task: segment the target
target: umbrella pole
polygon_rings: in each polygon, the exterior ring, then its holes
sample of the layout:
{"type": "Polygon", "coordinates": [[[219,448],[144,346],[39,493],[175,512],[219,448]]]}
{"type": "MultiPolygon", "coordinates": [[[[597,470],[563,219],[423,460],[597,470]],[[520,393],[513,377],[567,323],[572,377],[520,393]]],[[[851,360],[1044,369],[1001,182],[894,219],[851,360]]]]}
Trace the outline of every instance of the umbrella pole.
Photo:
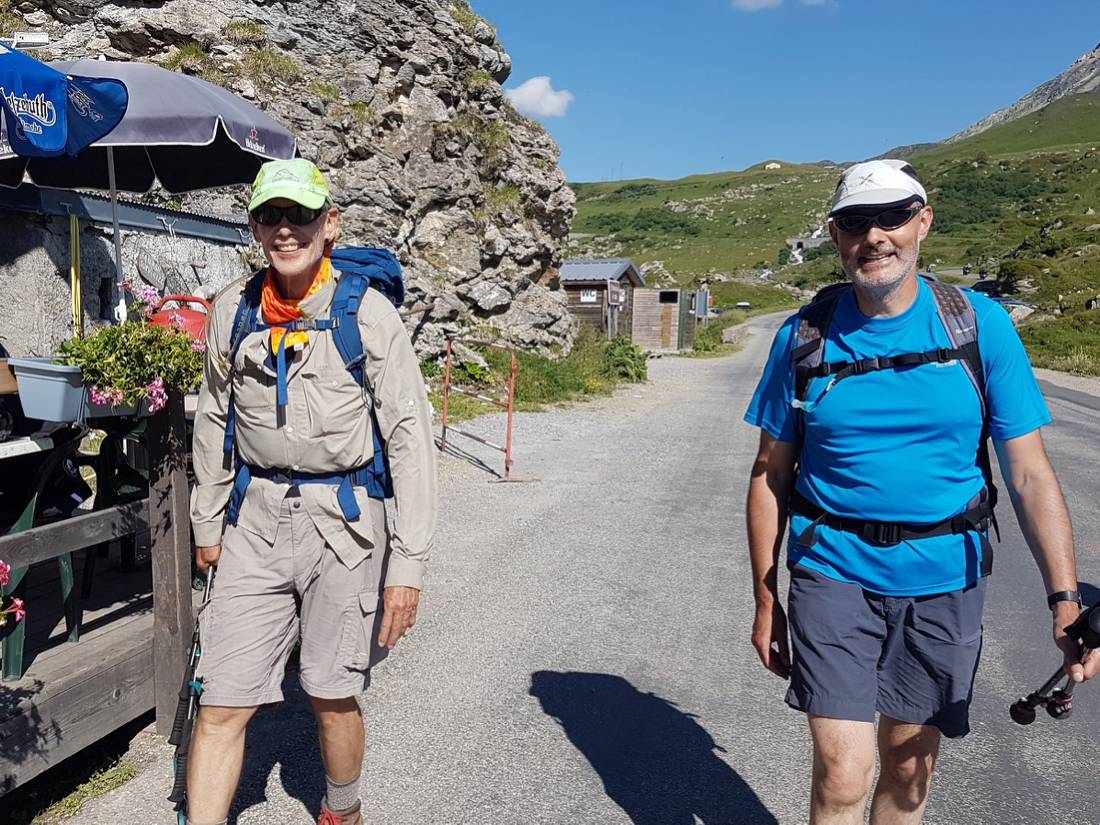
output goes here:
{"type": "Polygon", "coordinates": [[[84,334],[82,286],[81,277],[80,225],[78,215],[70,215],[70,270],[73,325],[73,333],[75,337],[82,338],[84,334]]]}
{"type": "Polygon", "coordinates": [[[105,289],[101,283],[101,318],[110,319],[113,313],[114,290],[110,287],[114,284],[120,284],[122,280],[122,249],[121,234],[118,213],[118,201],[113,147],[108,146],[107,151],[108,171],[115,253],[115,271],[113,281],[107,284],[105,289]],[[106,298],[106,305],[104,305],[102,298],[106,298]]]}

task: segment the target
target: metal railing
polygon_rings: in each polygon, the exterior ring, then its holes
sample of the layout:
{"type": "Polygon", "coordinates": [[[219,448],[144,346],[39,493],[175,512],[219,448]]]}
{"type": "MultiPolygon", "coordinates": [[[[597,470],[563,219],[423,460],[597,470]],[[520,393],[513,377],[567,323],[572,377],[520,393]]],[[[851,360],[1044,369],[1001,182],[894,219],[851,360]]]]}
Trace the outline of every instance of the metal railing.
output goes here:
{"type": "Polygon", "coordinates": [[[503,481],[511,481],[513,430],[517,368],[515,349],[495,342],[476,339],[449,339],[447,349],[444,382],[442,430],[439,447],[441,451],[446,450],[448,431],[459,434],[505,454],[503,481]],[[504,351],[510,353],[510,364],[507,401],[503,401],[468,388],[452,385],[453,348],[456,343],[469,345],[484,346],[504,351]],[[479,436],[449,424],[449,398],[452,391],[462,394],[507,411],[507,424],[505,444],[501,446],[479,436]]]}

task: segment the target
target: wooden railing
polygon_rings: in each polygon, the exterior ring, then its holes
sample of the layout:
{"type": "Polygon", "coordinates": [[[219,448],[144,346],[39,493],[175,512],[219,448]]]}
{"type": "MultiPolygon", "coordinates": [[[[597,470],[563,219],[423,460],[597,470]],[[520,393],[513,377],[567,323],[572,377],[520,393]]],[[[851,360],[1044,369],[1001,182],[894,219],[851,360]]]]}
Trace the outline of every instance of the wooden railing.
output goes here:
{"type": "Polygon", "coordinates": [[[14,567],[29,565],[143,531],[150,531],[154,620],[153,637],[153,674],[157,732],[163,735],[169,733],[193,625],[188,504],[188,485],[186,469],[187,444],[182,395],[171,392],[166,407],[148,421],[146,440],[150,469],[149,498],[84,514],[0,538],[0,557],[14,567]]]}

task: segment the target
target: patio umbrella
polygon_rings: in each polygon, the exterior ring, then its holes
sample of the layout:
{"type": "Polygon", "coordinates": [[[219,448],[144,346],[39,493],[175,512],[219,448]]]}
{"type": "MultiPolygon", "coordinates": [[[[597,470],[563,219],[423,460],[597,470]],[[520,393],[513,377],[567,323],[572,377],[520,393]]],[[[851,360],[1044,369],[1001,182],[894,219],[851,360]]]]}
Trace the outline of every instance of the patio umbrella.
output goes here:
{"type": "MultiPolygon", "coordinates": [[[[265,160],[293,158],[298,153],[294,135],[253,104],[210,82],[145,63],[80,60],[50,62],[49,66],[69,74],[89,74],[121,81],[129,92],[129,105],[118,126],[74,157],[20,157],[0,145],[0,186],[17,187],[25,174],[37,185],[55,188],[85,188],[111,191],[112,203],[117,203],[117,191],[145,193],[158,181],[170,194],[251,182],[265,160]]],[[[121,238],[116,215],[114,223],[116,275],[121,278],[121,238]]]]}
{"type": "Polygon", "coordinates": [[[26,157],[47,158],[75,155],[106,135],[118,124],[127,108],[128,96],[124,83],[116,79],[99,77],[94,70],[90,76],[77,76],[47,65],[17,50],[0,44],[0,106],[3,116],[0,126],[0,156],[16,154],[26,157]]]}

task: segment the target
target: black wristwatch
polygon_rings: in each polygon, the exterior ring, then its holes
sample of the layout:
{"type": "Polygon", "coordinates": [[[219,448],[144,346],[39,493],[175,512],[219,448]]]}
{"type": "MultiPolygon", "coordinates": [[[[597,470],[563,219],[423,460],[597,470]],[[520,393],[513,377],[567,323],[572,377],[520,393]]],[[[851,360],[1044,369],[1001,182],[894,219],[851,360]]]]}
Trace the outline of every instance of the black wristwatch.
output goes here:
{"type": "Polygon", "coordinates": [[[1058,602],[1069,601],[1075,602],[1080,606],[1082,603],[1080,592],[1072,589],[1067,591],[1060,591],[1050,594],[1047,598],[1048,605],[1052,610],[1058,602]]]}

